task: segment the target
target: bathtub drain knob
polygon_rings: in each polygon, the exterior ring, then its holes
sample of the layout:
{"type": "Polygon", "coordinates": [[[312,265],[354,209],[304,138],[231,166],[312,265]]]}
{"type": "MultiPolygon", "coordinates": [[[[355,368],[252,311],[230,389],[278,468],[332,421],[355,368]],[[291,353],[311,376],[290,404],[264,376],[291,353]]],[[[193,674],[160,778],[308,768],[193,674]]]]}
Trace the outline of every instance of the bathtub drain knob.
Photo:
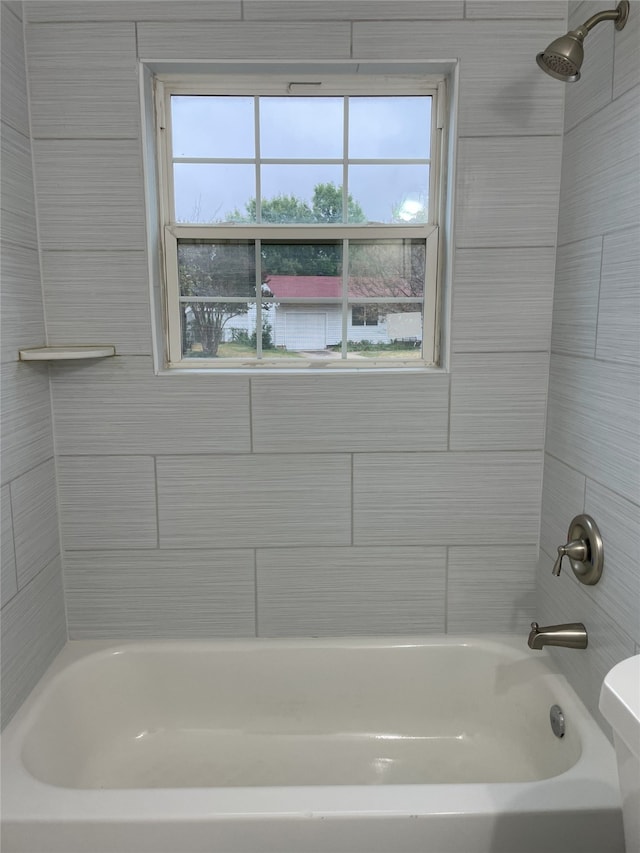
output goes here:
{"type": "Polygon", "coordinates": [[[550,721],[552,730],[555,736],[559,738],[564,737],[566,728],[564,715],[560,706],[556,704],[551,706],[550,711],[550,721]]]}

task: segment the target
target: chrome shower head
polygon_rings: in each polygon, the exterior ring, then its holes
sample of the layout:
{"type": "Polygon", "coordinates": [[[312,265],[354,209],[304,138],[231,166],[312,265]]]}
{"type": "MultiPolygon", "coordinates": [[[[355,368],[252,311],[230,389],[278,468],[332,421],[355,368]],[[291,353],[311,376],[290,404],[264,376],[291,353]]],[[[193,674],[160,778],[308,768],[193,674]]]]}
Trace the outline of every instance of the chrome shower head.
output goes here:
{"type": "Polygon", "coordinates": [[[573,82],[580,79],[580,71],[584,58],[583,41],[592,28],[603,21],[610,20],[614,21],[617,30],[623,29],[626,24],[629,13],[629,0],[621,0],[616,9],[597,13],[590,18],[581,26],[556,39],[542,52],[537,55],[536,60],[539,67],[554,78],[566,82],[573,82]]]}

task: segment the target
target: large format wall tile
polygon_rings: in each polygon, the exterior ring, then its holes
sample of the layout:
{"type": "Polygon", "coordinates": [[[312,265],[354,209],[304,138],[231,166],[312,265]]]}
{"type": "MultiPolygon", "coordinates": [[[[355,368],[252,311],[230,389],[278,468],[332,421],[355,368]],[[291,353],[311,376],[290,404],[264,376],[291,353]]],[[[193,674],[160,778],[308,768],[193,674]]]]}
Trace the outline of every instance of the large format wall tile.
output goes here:
{"type": "Polygon", "coordinates": [[[249,379],[236,376],[154,375],[151,359],[143,357],[115,358],[75,368],[68,364],[52,369],[52,393],[56,432],[56,449],[59,454],[135,454],[241,452],[250,450],[249,399],[249,379]]]}
{"type": "Polygon", "coordinates": [[[446,453],[403,453],[357,454],[354,458],[354,545],[383,545],[498,544],[515,536],[522,544],[535,543],[538,535],[541,453],[494,453],[450,452],[446,453]]]}
{"type": "Polygon", "coordinates": [[[139,99],[137,86],[135,25],[131,23],[113,24],[64,24],[28,25],[27,30],[27,47],[29,58],[29,76],[33,138],[137,138],[139,123],[139,99]]]}
{"type": "Polygon", "coordinates": [[[63,550],[85,549],[152,548],[157,547],[157,518],[154,467],[154,458],[138,456],[108,457],[58,457],[59,512],[61,520],[63,550]]]}
{"type": "Polygon", "coordinates": [[[595,352],[600,277],[600,270],[602,259],[602,238],[594,237],[587,240],[558,247],[556,258],[556,277],[553,308],[552,347],[553,352],[593,357],[595,352]]]}
{"type": "Polygon", "coordinates": [[[8,3],[2,3],[1,10],[1,29],[0,27],[2,71],[0,78],[0,100],[2,104],[2,120],[26,137],[29,135],[29,122],[27,96],[27,89],[22,22],[10,9],[8,3]]]}
{"type": "Polygon", "coordinates": [[[562,244],[637,225],[640,218],[640,196],[637,179],[637,165],[640,158],[640,98],[635,88],[611,103],[565,135],[562,165],[562,178],[558,239],[562,244]]]}
{"type": "Polygon", "coordinates": [[[332,636],[350,634],[411,634],[444,631],[445,571],[446,554],[443,548],[295,548],[259,550],[257,556],[258,632],[259,636],[332,636]]]}
{"type": "Polygon", "coordinates": [[[637,642],[640,642],[640,506],[629,502],[596,483],[587,480],[585,511],[595,519],[603,539],[605,559],[602,577],[596,586],[587,587],[587,591],[601,607],[614,616],[618,625],[637,642]]]}
{"type": "Polygon", "coordinates": [[[450,449],[455,450],[525,450],[542,449],[544,442],[546,395],[549,357],[547,353],[474,354],[455,354],[452,369],[450,436],[450,449]]]}
{"type": "Polygon", "coordinates": [[[540,547],[555,560],[557,556],[557,547],[566,544],[569,526],[573,518],[583,512],[585,499],[586,479],[584,475],[551,456],[545,453],[542,499],[540,547]]]}
{"type": "Polygon", "coordinates": [[[145,251],[125,252],[81,252],[56,251],[42,253],[42,276],[47,318],[48,341],[50,345],[107,343],[114,345],[119,355],[132,354],[151,354],[151,338],[148,275],[145,251]]]}
{"type": "MultiPolygon", "coordinates": [[[[458,114],[458,132],[460,136],[544,135],[560,133],[562,128],[563,91],[561,86],[539,70],[533,58],[550,41],[558,35],[558,21],[507,21],[423,22],[417,21],[355,22],[353,26],[353,58],[394,61],[407,57],[416,60],[431,61],[460,59],[460,102],[458,114]],[[523,64],[523,57],[531,57],[531,61],[523,64]],[[507,66],[513,73],[504,74],[507,66]]],[[[543,202],[554,219],[557,199],[552,195],[543,202]]]]}
{"type": "Polygon", "coordinates": [[[160,546],[167,548],[246,547],[312,545],[348,545],[351,541],[351,460],[349,455],[323,454],[296,454],[158,457],[157,468],[160,533],[160,546]]]}
{"type": "Polygon", "coordinates": [[[550,248],[511,249],[459,249],[455,255],[455,276],[453,292],[452,346],[454,352],[474,352],[543,351],[548,349],[550,336],[550,322],[553,296],[554,250],[550,248]]]}
{"type": "Polygon", "coordinates": [[[537,20],[558,18],[562,20],[566,19],[566,4],[557,0],[466,0],[466,18],[475,19],[481,18],[502,20],[506,18],[526,19],[528,18],[537,20]]]}
{"type": "Polygon", "coordinates": [[[604,677],[616,663],[634,654],[635,643],[620,627],[614,614],[607,613],[589,594],[586,586],[579,583],[571,571],[563,571],[560,577],[553,577],[552,572],[553,561],[542,553],[539,563],[537,577],[538,591],[536,619],[540,624],[558,624],[580,621],[585,625],[588,635],[588,648],[583,650],[550,647],[548,651],[605,732],[611,737],[611,729],[598,710],[599,695],[604,677]]]}
{"type": "Polygon", "coordinates": [[[621,233],[604,235],[596,348],[596,357],[603,359],[640,364],[640,229],[636,228],[621,233]]]}
{"type": "Polygon", "coordinates": [[[36,183],[38,187],[39,219],[41,248],[45,250],[72,249],[142,249],[145,245],[145,217],[140,150],[138,140],[33,140],[36,183]]]}
{"type": "Polygon", "coordinates": [[[138,24],[138,55],[142,61],[177,62],[213,62],[232,59],[238,62],[261,59],[269,60],[296,59],[307,62],[313,60],[345,59],[350,57],[350,26],[348,22],[331,23],[293,23],[289,22],[229,23],[184,22],[179,24],[151,23],[138,24]]]}
{"type": "Polygon", "coordinates": [[[554,246],[556,242],[557,216],[557,203],[560,179],[560,154],[562,143],[561,137],[547,137],[543,139],[528,138],[508,139],[460,139],[458,145],[458,189],[456,205],[456,243],[458,247],[554,246]]]}
{"type": "Polygon", "coordinates": [[[19,589],[23,587],[59,554],[60,550],[56,487],[56,474],[54,460],[49,460],[13,481],[11,485],[12,514],[19,589]]]}
{"type": "Polygon", "coordinates": [[[2,364],[0,388],[2,403],[0,407],[2,443],[2,484],[10,481],[53,456],[53,442],[48,371],[46,365],[26,362],[15,362],[2,364]]]}
{"type": "Polygon", "coordinates": [[[53,22],[94,21],[98,22],[121,21],[169,21],[200,20],[241,19],[241,0],[181,0],[177,3],[173,0],[104,0],[98,3],[93,0],[68,0],[36,2],[29,1],[27,7],[27,19],[31,22],[53,22]]]}
{"type": "Polygon", "coordinates": [[[0,595],[2,608],[14,596],[18,589],[17,584],[15,553],[13,534],[11,509],[10,486],[6,484],[0,491],[1,502],[0,513],[1,530],[0,535],[1,557],[0,595]]]}
{"type": "Polygon", "coordinates": [[[515,546],[479,547],[474,546],[452,547],[448,551],[447,616],[447,632],[455,634],[498,633],[528,632],[531,621],[535,616],[537,546],[515,546]]]}
{"type": "Polygon", "coordinates": [[[308,451],[421,450],[447,449],[449,377],[443,374],[406,375],[400,383],[397,375],[258,378],[252,379],[253,446],[255,451],[304,452],[308,451]]]}
{"type": "Polygon", "coordinates": [[[2,239],[29,248],[36,249],[36,224],[31,152],[28,138],[24,136],[2,121],[0,125],[1,148],[0,157],[0,167],[2,187],[2,193],[0,198],[1,228],[2,239]]]}
{"type": "Polygon", "coordinates": [[[640,503],[640,391],[638,369],[632,366],[561,356],[553,356],[551,362],[548,404],[546,449],[549,453],[631,501],[640,503]]]}
{"type": "Polygon", "coordinates": [[[377,19],[398,20],[405,18],[413,20],[462,19],[464,10],[464,3],[460,0],[390,0],[325,0],[321,3],[296,0],[243,0],[244,20],[373,20],[377,19]]]}
{"type": "Polygon", "coordinates": [[[154,551],[78,552],[65,554],[65,581],[70,639],[94,638],[198,638],[255,636],[255,571],[253,550],[222,551],[154,551]]]}
{"type": "Polygon", "coordinates": [[[3,242],[0,251],[0,275],[2,282],[0,293],[0,315],[1,327],[0,336],[1,362],[16,361],[18,357],[18,349],[39,346],[45,343],[45,330],[42,297],[42,288],[37,250],[3,242]]]}
{"type": "MultiPolygon", "coordinates": [[[[612,23],[596,27],[589,35],[588,41],[585,47],[584,62],[581,69],[581,78],[578,85],[566,84],[565,117],[565,131],[570,130],[587,117],[596,113],[611,101],[611,85],[603,85],[603,81],[612,79],[614,60],[614,39],[616,32],[612,23]]],[[[592,7],[580,12],[580,17],[569,23],[570,29],[579,26],[592,14],[603,7],[597,2],[585,5],[592,7]]]]}
{"type": "Polygon", "coordinates": [[[60,562],[57,558],[5,606],[2,613],[2,726],[6,724],[27,696],[66,641],[65,611],[60,562]]]}
{"type": "Polygon", "coordinates": [[[640,83],[640,64],[638,60],[638,45],[640,41],[640,4],[636,0],[632,0],[630,14],[625,28],[621,31],[615,33],[614,73],[613,82],[613,97],[616,98],[640,83]]]}

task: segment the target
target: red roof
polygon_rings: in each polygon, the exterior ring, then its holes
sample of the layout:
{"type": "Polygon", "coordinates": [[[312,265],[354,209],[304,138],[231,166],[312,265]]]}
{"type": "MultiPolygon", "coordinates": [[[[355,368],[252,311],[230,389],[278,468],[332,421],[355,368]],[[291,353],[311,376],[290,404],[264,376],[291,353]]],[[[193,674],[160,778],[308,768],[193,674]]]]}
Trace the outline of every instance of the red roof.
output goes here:
{"type": "MultiPolygon", "coordinates": [[[[342,278],[339,276],[269,275],[263,287],[268,287],[274,297],[282,298],[291,297],[326,297],[338,299],[342,298],[342,278]]],[[[354,297],[367,297],[414,296],[407,281],[400,279],[383,279],[377,281],[373,279],[360,277],[352,277],[349,281],[349,296],[354,297]]],[[[265,290],[263,295],[268,295],[265,290]]]]}
{"type": "Polygon", "coordinates": [[[266,280],[266,285],[275,297],[326,297],[341,298],[342,292],[342,278],[335,276],[297,276],[269,275],[266,280]]]}

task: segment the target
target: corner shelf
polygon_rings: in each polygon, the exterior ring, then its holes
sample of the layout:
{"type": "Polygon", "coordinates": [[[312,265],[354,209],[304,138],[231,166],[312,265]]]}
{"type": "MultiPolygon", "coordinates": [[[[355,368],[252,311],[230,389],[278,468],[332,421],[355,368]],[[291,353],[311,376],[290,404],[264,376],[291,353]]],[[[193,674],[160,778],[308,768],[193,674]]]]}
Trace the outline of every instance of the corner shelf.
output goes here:
{"type": "Polygon", "coordinates": [[[53,361],[102,358],[111,357],[115,355],[115,347],[106,345],[97,346],[48,346],[31,348],[19,350],[19,361],[53,361]]]}

